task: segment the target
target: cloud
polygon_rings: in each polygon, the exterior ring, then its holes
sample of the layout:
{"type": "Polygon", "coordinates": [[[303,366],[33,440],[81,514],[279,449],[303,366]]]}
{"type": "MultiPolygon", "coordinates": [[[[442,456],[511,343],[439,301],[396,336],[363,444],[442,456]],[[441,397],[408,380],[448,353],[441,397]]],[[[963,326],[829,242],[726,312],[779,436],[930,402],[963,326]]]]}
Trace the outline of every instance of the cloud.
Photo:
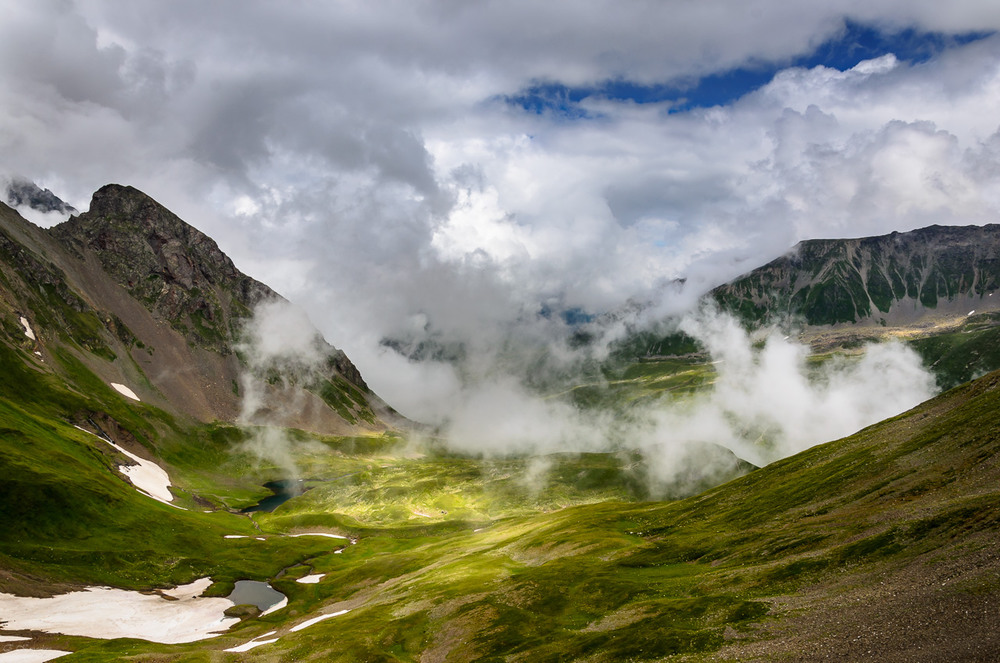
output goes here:
{"type": "Polygon", "coordinates": [[[679,414],[669,408],[656,415],[666,429],[683,438],[698,433],[705,426],[714,440],[734,450],[740,456],[759,465],[796,453],[818,443],[844,437],[864,427],[900,413],[930,398],[936,391],[935,379],[923,366],[918,354],[899,343],[869,344],[858,357],[830,359],[817,368],[808,366],[808,349],[773,330],[760,341],[750,337],[732,317],[704,308],[680,322],[680,329],[702,341],[715,363],[718,375],[708,396],[695,398],[688,411],[679,414]]]}
{"type": "MultiPolygon", "coordinates": [[[[566,340],[571,331],[558,312],[578,309],[594,315],[636,302],[651,304],[641,322],[689,308],[700,293],[782,253],[801,238],[868,235],[938,223],[985,223],[1000,210],[1000,132],[988,109],[1000,106],[1000,37],[951,43],[924,63],[884,56],[847,70],[787,65],[845,33],[848,19],[890,34],[908,29],[947,33],[1000,30],[1000,13],[988,2],[895,1],[663,3],[598,0],[573,4],[424,2],[278,6],[261,1],[105,3],[99,0],[48,0],[28,4],[5,1],[0,38],[0,173],[26,175],[82,210],[94,190],[111,181],[137,186],[213,237],[237,264],[303,306],[330,340],[351,355],[372,387],[409,416],[459,425],[491,389],[510,409],[544,419],[558,406],[524,403],[537,371],[570,371],[585,359],[566,340]],[[689,85],[705,75],[765,65],[780,69],[771,82],[728,105],[681,112],[670,102],[644,104],[594,95],[579,102],[580,114],[535,113],[503,101],[536,86],[689,85]],[[380,344],[387,336],[463,348],[465,361],[412,363],[380,344]]],[[[585,436],[572,426],[550,432],[556,438],[585,436]]]]}
{"type": "Polygon", "coordinates": [[[303,310],[285,301],[276,299],[263,301],[255,307],[253,315],[242,330],[242,341],[237,348],[246,364],[253,369],[275,370],[293,377],[301,377],[325,360],[323,340],[303,310]]]}
{"type": "MultiPolygon", "coordinates": [[[[643,399],[613,414],[605,410],[580,408],[561,395],[542,395],[503,373],[464,385],[450,396],[441,431],[453,449],[492,456],[507,454],[606,451],[636,451],[642,454],[652,495],[680,494],[733,475],[739,458],[761,466],[816,445],[843,437],[918,405],[936,394],[935,381],[916,353],[898,342],[870,344],[853,356],[829,358],[820,364],[810,361],[808,348],[772,329],[749,335],[733,317],[706,305],[678,320],[677,327],[698,340],[710,357],[715,377],[707,387],[692,394],[668,394],[655,400],[643,399]]],[[[544,473],[544,464],[534,468],[533,483],[544,473]]]]}
{"type": "Polygon", "coordinates": [[[296,443],[287,435],[286,423],[306,411],[308,395],[303,389],[325,362],[326,353],[323,339],[302,310],[283,300],[267,300],[257,305],[241,331],[242,339],[235,349],[245,368],[240,378],[241,410],[237,421],[248,433],[240,449],[282,469],[284,479],[298,479],[301,475],[295,459],[296,443]]]}

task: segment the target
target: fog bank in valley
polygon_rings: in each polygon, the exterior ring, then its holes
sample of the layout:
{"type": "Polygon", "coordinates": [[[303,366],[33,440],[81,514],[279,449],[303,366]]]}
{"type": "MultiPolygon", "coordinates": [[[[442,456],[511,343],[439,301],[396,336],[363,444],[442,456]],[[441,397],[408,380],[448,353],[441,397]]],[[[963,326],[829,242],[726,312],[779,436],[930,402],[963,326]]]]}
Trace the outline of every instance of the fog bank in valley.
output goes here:
{"type": "MultiPolygon", "coordinates": [[[[693,337],[707,354],[715,375],[710,384],[693,393],[641,400],[625,408],[579,407],[568,395],[568,388],[581,385],[602,386],[598,372],[583,370],[609,358],[606,343],[622,334],[613,324],[606,336],[596,336],[589,345],[574,345],[565,338],[566,325],[539,322],[530,338],[510,336],[493,346],[500,337],[484,329],[478,340],[442,359],[408,359],[391,350],[408,387],[425,393],[424,421],[436,427],[435,437],[450,449],[487,458],[520,455],[540,456],[563,452],[639,452],[653,494],[674,493],[728,474],[740,458],[759,466],[856,431],[915,406],[935,394],[935,380],[915,352],[897,342],[870,344],[850,356],[837,355],[820,362],[810,360],[808,348],[775,328],[749,333],[731,316],[705,304],[673,319],[669,326],[693,337]]],[[[300,377],[321,360],[313,330],[303,313],[287,303],[260,306],[241,349],[251,368],[243,382],[245,422],[249,423],[265,399],[262,373],[274,368],[300,377]]],[[[291,443],[277,428],[253,428],[246,449],[295,472],[291,443]]],[[[548,464],[535,462],[524,482],[537,486],[544,482],[548,464]]]]}

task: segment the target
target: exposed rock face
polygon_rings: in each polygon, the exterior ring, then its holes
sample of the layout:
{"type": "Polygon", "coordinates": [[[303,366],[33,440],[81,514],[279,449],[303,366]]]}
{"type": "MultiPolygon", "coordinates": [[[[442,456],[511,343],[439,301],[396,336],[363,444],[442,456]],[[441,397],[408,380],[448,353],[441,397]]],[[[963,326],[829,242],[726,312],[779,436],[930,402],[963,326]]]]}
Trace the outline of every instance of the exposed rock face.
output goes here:
{"type": "Polygon", "coordinates": [[[866,322],[883,323],[920,315],[929,310],[974,308],[1000,286],[1000,225],[993,224],[984,226],[950,227],[932,226],[910,232],[860,239],[803,241],[786,255],[712,291],[711,295],[725,308],[736,313],[749,322],[763,322],[772,318],[797,315],[808,325],[866,322]]]}
{"type": "Polygon", "coordinates": [[[156,315],[168,321],[200,345],[225,353],[231,352],[239,320],[248,317],[254,306],[264,300],[279,297],[269,287],[241,273],[211,238],[189,225],[150,197],[131,187],[107,185],[94,194],[90,211],[51,228],[51,234],[78,254],[84,247],[95,252],[107,272],[156,315]]]}
{"type": "Polygon", "coordinates": [[[129,384],[145,403],[204,421],[232,421],[294,427],[329,434],[352,434],[411,425],[370,391],[357,368],[343,352],[328,344],[317,330],[309,364],[287,374],[283,365],[261,367],[248,361],[246,327],[258,303],[284,300],[267,286],[240,272],[212,239],[186,223],[145,194],[131,187],[108,185],[95,194],[90,211],[47,230],[34,225],[0,202],[0,342],[19,348],[39,370],[60,373],[72,380],[64,361],[70,355],[106,383],[129,384]],[[37,341],[24,336],[25,321],[39,337],[37,341]],[[249,399],[244,392],[255,383],[259,392],[249,399]]]}
{"type": "Polygon", "coordinates": [[[28,320],[35,333],[50,338],[56,334],[72,336],[77,344],[92,352],[108,352],[107,344],[98,331],[101,325],[92,306],[72,285],[65,272],[46,250],[44,232],[23,219],[15,211],[0,202],[0,313],[9,338],[15,339],[19,345],[26,344],[15,323],[21,316],[28,320]],[[42,239],[42,243],[31,242],[31,238],[42,239]]]}
{"type": "MultiPolygon", "coordinates": [[[[240,341],[240,329],[256,305],[266,300],[281,299],[271,288],[239,271],[214,240],[182,220],[150,197],[133,187],[111,184],[103,187],[94,194],[89,211],[50,229],[51,234],[74,252],[89,249],[95,253],[108,273],[159,318],[166,321],[197,345],[225,354],[230,354],[240,341]]],[[[344,353],[321,341],[330,367],[357,387],[369,391],[360,373],[344,353]]]]}

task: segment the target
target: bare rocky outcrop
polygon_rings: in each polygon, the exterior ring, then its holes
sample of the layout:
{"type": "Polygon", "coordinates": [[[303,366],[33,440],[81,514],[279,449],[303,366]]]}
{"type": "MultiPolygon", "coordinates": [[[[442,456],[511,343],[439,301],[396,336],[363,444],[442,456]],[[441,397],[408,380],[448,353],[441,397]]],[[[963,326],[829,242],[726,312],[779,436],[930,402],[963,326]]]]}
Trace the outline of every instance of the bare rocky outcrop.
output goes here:
{"type": "Polygon", "coordinates": [[[0,337],[30,353],[40,370],[59,371],[59,362],[46,362],[44,357],[60,348],[69,352],[106,383],[129,384],[143,402],[204,421],[244,421],[294,427],[329,434],[345,434],[392,429],[409,424],[371,391],[350,359],[315,331],[315,353],[321,360],[292,376],[279,375],[280,367],[258,376],[243,354],[246,327],[259,303],[284,300],[266,285],[240,272],[216,242],[134,187],[111,184],[95,192],[89,211],[47,230],[29,223],[7,206],[0,204],[0,337]],[[260,416],[246,416],[242,381],[250,373],[265,384],[260,416]],[[25,317],[41,339],[37,344],[25,338],[20,318],[25,317]]]}
{"type": "Polygon", "coordinates": [[[253,307],[262,301],[279,297],[269,287],[240,272],[212,239],[182,220],[147,195],[131,187],[112,184],[103,187],[94,194],[90,210],[51,229],[51,234],[80,257],[87,250],[94,251],[107,273],[159,318],[168,321],[197,345],[225,353],[231,352],[241,319],[249,317],[253,307]]]}

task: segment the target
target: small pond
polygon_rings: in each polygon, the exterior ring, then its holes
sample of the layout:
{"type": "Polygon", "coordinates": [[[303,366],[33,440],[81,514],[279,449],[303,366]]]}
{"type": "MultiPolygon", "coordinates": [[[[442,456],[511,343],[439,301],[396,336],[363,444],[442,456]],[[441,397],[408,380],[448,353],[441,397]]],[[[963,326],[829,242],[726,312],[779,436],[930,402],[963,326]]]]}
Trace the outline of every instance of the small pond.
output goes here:
{"type": "Polygon", "coordinates": [[[272,495],[263,499],[259,503],[245,508],[240,511],[243,513],[248,513],[261,511],[268,512],[272,512],[279,506],[290,499],[303,493],[305,489],[303,486],[303,480],[289,479],[291,480],[278,480],[265,483],[264,487],[272,491],[272,495]]]}
{"type": "Polygon", "coordinates": [[[256,605],[263,613],[287,599],[284,595],[263,582],[246,580],[236,581],[234,590],[227,598],[236,605],[256,605]]]}

